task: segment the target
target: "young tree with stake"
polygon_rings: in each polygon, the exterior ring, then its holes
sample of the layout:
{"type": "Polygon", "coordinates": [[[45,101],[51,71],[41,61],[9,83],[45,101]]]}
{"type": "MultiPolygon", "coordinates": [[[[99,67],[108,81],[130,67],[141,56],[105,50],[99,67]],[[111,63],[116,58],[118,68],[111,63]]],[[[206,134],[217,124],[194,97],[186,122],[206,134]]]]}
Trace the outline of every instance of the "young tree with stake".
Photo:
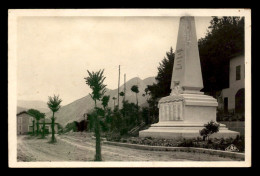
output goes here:
{"type": "Polygon", "coordinates": [[[137,85],[133,85],[131,88],[131,91],[135,93],[136,93],[136,100],[137,104],[136,102],[138,108],[138,97],[137,96],[139,92],[138,86],[137,85]]]}
{"type": "MultiPolygon", "coordinates": [[[[36,121],[36,134],[38,137],[39,133],[39,121],[42,117],[43,119],[43,113],[42,113],[39,111],[35,109],[29,109],[27,112],[30,116],[34,117],[36,121]]],[[[34,133],[34,125],[35,125],[33,120],[33,135],[34,133]]]]}
{"type": "Polygon", "coordinates": [[[53,97],[49,97],[49,102],[48,100],[47,104],[49,108],[53,113],[53,115],[51,119],[52,121],[51,125],[52,129],[52,136],[51,141],[53,144],[56,140],[55,139],[55,128],[54,130],[55,124],[55,119],[54,115],[56,111],[57,112],[60,109],[61,105],[59,104],[63,101],[59,98],[59,95],[57,96],[54,95],[53,97]]]}
{"type": "Polygon", "coordinates": [[[89,76],[83,79],[87,80],[86,81],[86,84],[92,89],[92,93],[90,95],[93,100],[94,100],[95,104],[94,116],[95,117],[91,118],[94,122],[95,130],[94,128],[96,139],[96,150],[95,161],[102,161],[101,152],[100,133],[100,123],[98,111],[97,106],[97,101],[100,101],[104,94],[106,90],[105,87],[107,86],[103,84],[103,83],[106,77],[103,76],[103,74],[104,70],[100,70],[97,72],[92,72],[92,73],[87,70],[89,76]]]}

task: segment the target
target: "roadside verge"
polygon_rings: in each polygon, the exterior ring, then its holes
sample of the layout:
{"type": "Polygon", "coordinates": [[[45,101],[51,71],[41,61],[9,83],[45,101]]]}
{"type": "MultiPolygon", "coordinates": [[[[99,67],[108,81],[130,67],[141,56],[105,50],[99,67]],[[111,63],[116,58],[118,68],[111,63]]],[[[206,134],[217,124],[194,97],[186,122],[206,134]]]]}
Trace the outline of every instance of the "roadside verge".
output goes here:
{"type": "Polygon", "coordinates": [[[225,151],[210,149],[199,148],[189,147],[174,147],[156,146],[151,146],[135,144],[124,143],[107,141],[103,141],[104,144],[106,144],[118,146],[131,148],[136,149],[148,150],[155,151],[173,151],[186,152],[203,153],[213,155],[217,155],[222,157],[226,157],[242,159],[243,160],[245,159],[245,155],[244,153],[240,153],[234,152],[225,151]]]}

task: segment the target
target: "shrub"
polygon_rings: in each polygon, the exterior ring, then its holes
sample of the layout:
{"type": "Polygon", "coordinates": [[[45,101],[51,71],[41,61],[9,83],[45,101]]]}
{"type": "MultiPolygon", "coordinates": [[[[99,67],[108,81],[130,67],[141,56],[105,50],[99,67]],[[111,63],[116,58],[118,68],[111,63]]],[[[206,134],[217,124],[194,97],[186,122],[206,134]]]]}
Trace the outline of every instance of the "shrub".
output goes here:
{"type": "Polygon", "coordinates": [[[128,133],[128,129],[126,128],[124,128],[120,130],[120,135],[124,135],[128,133]]]}
{"type": "Polygon", "coordinates": [[[239,150],[239,151],[243,152],[245,149],[245,141],[244,136],[241,136],[237,135],[237,137],[232,141],[232,145],[233,143],[239,150]]]}
{"type": "Polygon", "coordinates": [[[204,141],[207,137],[209,141],[209,136],[213,134],[218,132],[219,130],[219,126],[221,126],[217,123],[213,121],[211,121],[204,125],[205,129],[204,127],[203,129],[199,131],[201,136],[203,137],[203,139],[204,141]]]}
{"type": "Polygon", "coordinates": [[[178,147],[194,147],[193,140],[191,139],[183,139],[178,145],[178,147]]]}
{"type": "Polygon", "coordinates": [[[106,136],[106,137],[108,141],[112,141],[119,142],[121,138],[121,135],[118,133],[108,133],[106,136]]]}

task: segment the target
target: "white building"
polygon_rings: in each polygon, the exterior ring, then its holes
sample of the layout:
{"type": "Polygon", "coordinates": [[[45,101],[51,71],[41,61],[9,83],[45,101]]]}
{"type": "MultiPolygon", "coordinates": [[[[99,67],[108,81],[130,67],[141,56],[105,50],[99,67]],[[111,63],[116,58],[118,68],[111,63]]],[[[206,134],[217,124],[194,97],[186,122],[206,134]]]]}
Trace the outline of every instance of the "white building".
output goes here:
{"type": "Polygon", "coordinates": [[[239,55],[230,59],[229,80],[229,88],[223,89],[220,96],[220,100],[223,102],[219,102],[220,106],[221,109],[222,107],[225,113],[229,112],[237,114],[243,114],[244,116],[245,106],[245,60],[244,55],[239,55]]]}

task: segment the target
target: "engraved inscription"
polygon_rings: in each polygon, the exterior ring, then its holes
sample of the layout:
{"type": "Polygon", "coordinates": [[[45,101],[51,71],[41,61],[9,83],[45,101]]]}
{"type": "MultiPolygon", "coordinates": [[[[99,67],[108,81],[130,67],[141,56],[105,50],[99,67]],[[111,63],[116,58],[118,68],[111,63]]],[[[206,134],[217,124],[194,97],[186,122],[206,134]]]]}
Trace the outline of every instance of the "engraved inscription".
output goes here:
{"type": "Polygon", "coordinates": [[[179,49],[176,51],[176,56],[174,65],[175,64],[176,64],[175,69],[177,70],[182,69],[182,65],[183,53],[183,49],[179,49]]]}
{"type": "Polygon", "coordinates": [[[179,121],[183,120],[183,106],[182,102],[178,101],[179,102],[165,103],[161,104],[159,108],[159,121],[179,121]]]}

